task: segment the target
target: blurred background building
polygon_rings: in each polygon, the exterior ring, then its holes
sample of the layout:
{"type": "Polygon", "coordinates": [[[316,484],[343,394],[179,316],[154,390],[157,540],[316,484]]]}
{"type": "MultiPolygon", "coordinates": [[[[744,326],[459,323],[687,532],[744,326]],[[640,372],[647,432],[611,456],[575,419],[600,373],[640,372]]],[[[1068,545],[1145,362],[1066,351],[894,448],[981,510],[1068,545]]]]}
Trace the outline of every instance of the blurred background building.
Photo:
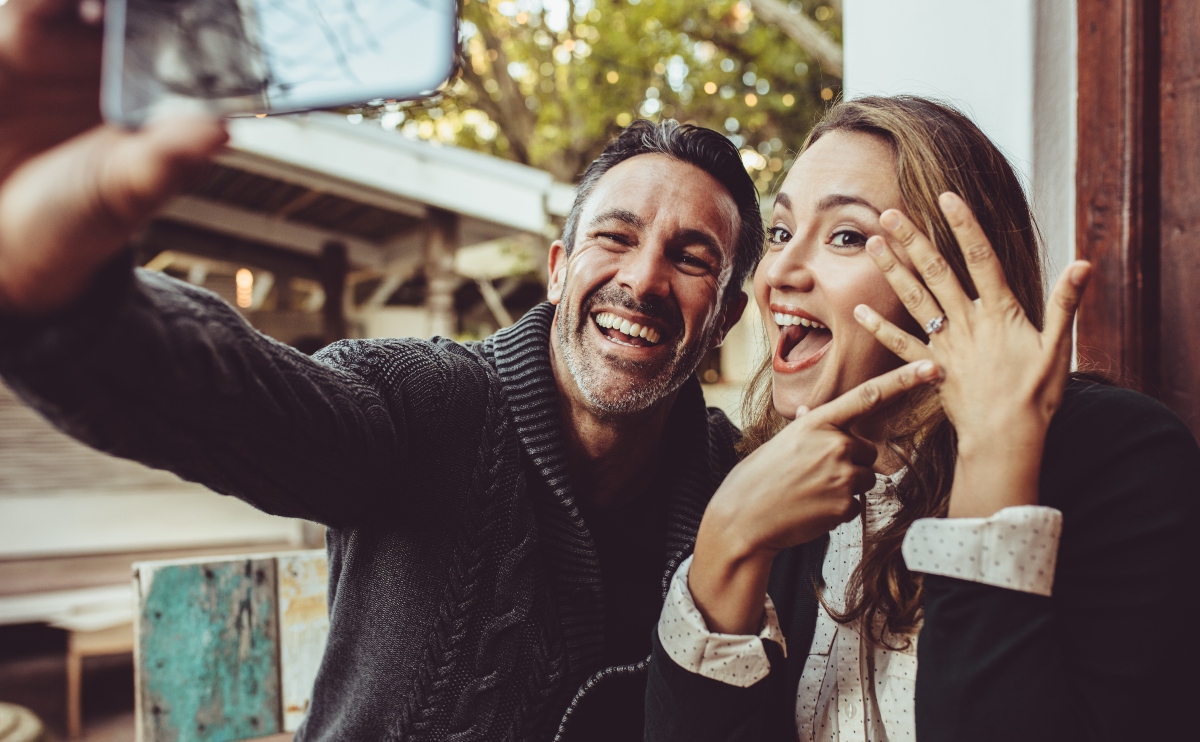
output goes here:
{"type": "MultiPolygon", "coordinates": [[[[335,112],[235,122],[231,148],[198,184],[145,227],[132,244],[141,264],[221,294],[260,331],[309,353],[340,337],[443,336],[475,340],[511,323],[544,298],[546,253],[573,201],[572,183],[613,134],[636,118],[677,118],[722,130],[735,143],[766,204],[812,124],[832,100],[872,93],[912,92],[939,97],[963,108],[1003,147],[1025,179],[1047,244],[1052,276],[1077,254],[1098,265],[1078,326],[1079,360],[1160,397],[1200,432],[1200,333],[1189,296],[1200,287],[1200,167],[1200,6],[1168,0],[791,0],[722,0],[706,3],[648,0],[463,0],[465,59],[462,75],[433,99],[419,103],[381,101],[335,112]]],[[[68,697],[82,698],[83,732],[91,739],[131,739],[129,564],[155,556],[259,551],[321,544],[319,526],[269,516],[163,473],[95,453],[53,430],[0,386],[0,699],[34,707],[47,721],[51,740],[67,735],[68,697]]],[[[736,415],[744,383],[764,356],[760,316],[752,304],[723,347],[705,359],[699,372],[710,402],[736,415]]]]}

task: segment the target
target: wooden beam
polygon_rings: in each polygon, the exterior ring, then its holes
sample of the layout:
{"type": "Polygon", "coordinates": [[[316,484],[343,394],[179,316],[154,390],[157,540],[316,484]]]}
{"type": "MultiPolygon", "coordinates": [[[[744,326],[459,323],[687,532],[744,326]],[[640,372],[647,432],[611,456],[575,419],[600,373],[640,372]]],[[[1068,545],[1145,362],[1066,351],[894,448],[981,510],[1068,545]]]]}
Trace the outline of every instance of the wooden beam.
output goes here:
{"type": "Polygon", "coordinates": [[[422,203],[367,187],[355,182],[331,177],[325,173],[314,171],[305,167],[292,165],[282,160],[257,154],[248,150],[229,149],[214,159],[219,164],[301,186],[313,191],[335,195],[365,204],[424,219],[425,207],[422,203]]]}
{"type": "MultiPolygon", "coordinates": [[[[550,222],[546,211],[554,180],[548,173],[512,162],[452,147],[438,147],[422,142],[413,142],[373,126],[349,124],[343,115],[315,113],[304,116],[257,119],[236,119],[230,123],[232,148],[277,168],[307,171],[309,178],[328,179],[341,185],[353,184],[399,203],[423,204],[497,224],[513,230],[542,234],[550,222]]],[[[255,166],[246,160],[246,168],[255,166]]]]}
{"type": "Polygon", "coordinates": [[[325,244],[333,240],[346,245],[352,264],[376,267],[382,267],[386,258],[384,246],[345,233],[328,230],[279,218],[196,196],[183,196],[174,200],[159,213],[159,217],[248,240],[316,256],[320,254],[325,244]]]}
{"type": "Polygon", "coordinates": [[[235,237],[210,230],[166,220],[156,220],[144,231],[135,247],[142,254],[155,255],[164,251],[180,252],[222,261],[261,268],[279,274],[293,275],[319,281],[323,276],[319,259],[272,245],[235,237]]]}

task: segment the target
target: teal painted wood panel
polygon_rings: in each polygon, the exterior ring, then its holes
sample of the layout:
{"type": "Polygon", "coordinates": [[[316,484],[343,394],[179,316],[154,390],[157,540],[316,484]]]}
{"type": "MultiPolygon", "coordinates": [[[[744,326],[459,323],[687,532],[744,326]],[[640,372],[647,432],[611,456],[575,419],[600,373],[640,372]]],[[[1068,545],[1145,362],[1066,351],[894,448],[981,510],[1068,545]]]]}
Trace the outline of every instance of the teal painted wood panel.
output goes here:
{"type": "Polygon", "coordinates": [[[232,742],[280,732],[279,640],[275,559],[267,558],[184,564],[139,564],[138,658],[139,674],[139,738],[144,742],[232,742]]]}

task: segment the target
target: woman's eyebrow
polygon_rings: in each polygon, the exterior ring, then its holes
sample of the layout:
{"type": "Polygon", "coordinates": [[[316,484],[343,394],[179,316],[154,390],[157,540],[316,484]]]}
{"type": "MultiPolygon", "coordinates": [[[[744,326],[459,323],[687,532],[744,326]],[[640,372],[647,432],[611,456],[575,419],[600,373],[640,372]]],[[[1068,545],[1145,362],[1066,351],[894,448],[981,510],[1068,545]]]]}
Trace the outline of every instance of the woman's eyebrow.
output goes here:
{"type": "MultiPolygon", "coordinates": [[[[817,210],[822,211],[845,205],[859,205],[869,209],[878,215],[882,212],[869,202],[859,197],[840,194],[832,194],[823,198],[817,205],[817,210]]],[[[792,211],[793,205],[790,198],[786,193],[780,192],[775,196],[775,205],[792,211]]]]}
{"type": "Polygon", "coordinates": [[[881,215],[881,211],[869,202],[859,197],[839,194],[833,194],[823,198],[818,204],[817,210],[822,211],[845,205],[857,205],[862,206],[872,211],[877,215],[881,215]]]}

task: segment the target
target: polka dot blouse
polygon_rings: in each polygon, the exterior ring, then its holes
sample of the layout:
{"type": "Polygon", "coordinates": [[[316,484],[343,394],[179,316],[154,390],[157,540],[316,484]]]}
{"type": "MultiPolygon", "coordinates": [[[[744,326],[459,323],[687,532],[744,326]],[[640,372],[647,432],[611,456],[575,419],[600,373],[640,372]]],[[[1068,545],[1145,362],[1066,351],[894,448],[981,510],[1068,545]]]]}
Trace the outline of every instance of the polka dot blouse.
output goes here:
{"type": "MultiPolygon", "coordinates": [[[[901,742],[915,739],[914,700],[917,636],[887,637],[889,645],[904,647],[896,650],[871,646],[853,625],[840,625],[820,606],[815,631],[797,690],[795,717],[799,740],[816,742],[901,742]]],[[[1042,506],[1009,507],[987,518],[921,519],[912,524],[901,548],[907,565],[912,571],[943,575],[1047,596],[1051,594],[1061,528],[1061,512],[1042,506]]],[[[709,633],[687,587],[690,558],[681,565],[670,586],[658,628],[660,641],[670,657],[684,669],[734,686],[749,687],[769,674],[770,668],[763,641],[776,641],[787,652],[773,604],[768,596],[762,630],[755,636],[709,633]]],[[[894,489],[903,471],[889,477],[877,475],[876,486],[864,496],[864,515],[832,530],[822,569],[825,599],[836,609],[842,608],[848,579],[861,558],[864,533],[873,533],[888,523],[899,509],[894,489]]]]}

